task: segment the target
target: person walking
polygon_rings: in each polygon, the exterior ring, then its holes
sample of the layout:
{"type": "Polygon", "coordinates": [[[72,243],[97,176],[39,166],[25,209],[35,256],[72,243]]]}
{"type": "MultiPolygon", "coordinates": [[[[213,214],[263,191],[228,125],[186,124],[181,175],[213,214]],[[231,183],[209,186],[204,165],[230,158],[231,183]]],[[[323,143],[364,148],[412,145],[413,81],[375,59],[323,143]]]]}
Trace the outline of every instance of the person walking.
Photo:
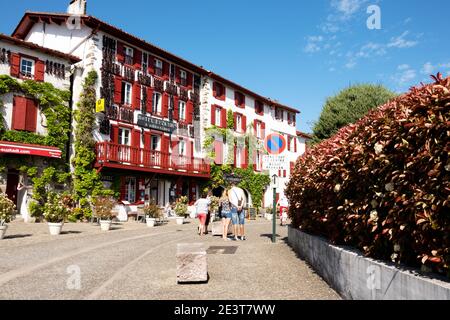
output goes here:
{"type": "Polygon", "coordinates": [[[219,204],[223,227],[223,237],[224,241],[226,241],[230,240],[228,237],[228,231],[232,216],[231,209],[232,206],[230,202],[228,194],[229,190],[230,189],[226,189],[223,193],[222,196],[219,201],[219,204]]]}
{"type": "Polygon", "coordinates": [[[205,235],[206,223],[207,215],[209,210],[210,200],[208,199],[207,198],[205,194],[203,194],[201,198],[196,201],[194,205],[196,208],[197,215],[199,220],[199,223],[198,232],[200,236],[205,235]]]}
{"type": "Polygon", "coordinates": [[[228,193],[229,200],[231,204],[231,210],[232,218],[234,233],[234,240],[242,240],[242,241],[246,240],[244,227],[245,221],[245,212],[244,208],[246,205],[246,200],[244,192],[241,188],[237,188],[236,186],[233,186],[228,193]]]}
{"type": "Polygon", "coordinates": [[[277,205],[279,208],[280,222],[281,220],[280,225],[283,226],[283,224],[287,218],[287,212],[289,207],[289,203],[287,198],[284,194],[278,201],[277,205]]]}

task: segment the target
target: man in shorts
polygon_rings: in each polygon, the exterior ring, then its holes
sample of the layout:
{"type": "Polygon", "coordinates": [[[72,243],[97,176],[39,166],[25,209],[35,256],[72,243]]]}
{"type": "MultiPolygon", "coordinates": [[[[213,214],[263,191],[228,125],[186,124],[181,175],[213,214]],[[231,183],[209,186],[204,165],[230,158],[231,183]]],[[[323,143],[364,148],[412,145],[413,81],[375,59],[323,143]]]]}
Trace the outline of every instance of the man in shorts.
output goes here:
{"type": "Polygon", "coordinates": [[[246,205],[246,199],[244,191],[240,188],[234,186],[229,190],[228,194],[231,205],[231,213],[234,232],[234,240],[242,240],[242,241],[246,240],[245,235],[245,231],[244,227],[245,221],[245,212],[244,208],[246,205]]]}

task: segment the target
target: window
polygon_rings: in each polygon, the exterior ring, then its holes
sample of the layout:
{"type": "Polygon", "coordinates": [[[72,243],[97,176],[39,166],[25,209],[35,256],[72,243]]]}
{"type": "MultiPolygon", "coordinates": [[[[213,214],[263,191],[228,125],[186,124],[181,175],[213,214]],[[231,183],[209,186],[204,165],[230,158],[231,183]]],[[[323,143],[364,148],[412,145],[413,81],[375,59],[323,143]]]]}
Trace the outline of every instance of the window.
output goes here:
{"type": "Polygon", "coordinates": [[[185,156],[186,154],[186,142],[184,140],[180,140],[178,145],[179,147],[179,155],[181,156],[185,156]]]}
{"type": "Polygon", "coordinates": [[[154,64],[155,70],[155,74],[158,76],[162,76],[163,72],[163,62],[161,60],[157,59],[154,60],[155,66],[154,64]]]}
{"type": "Polygon", "coordinates": [[[150,149],[153,151],[159,151],[160,149],[160,137],[157,135],[152,135],[151,138],[151,144],[150,149]]]}
{"type": "Polygon", "coordinates": [[[221,100],[225,100],[225,88],[222,84],[215,82],[214,81],[213,88],[214,97],[221,100]]]}
{"type": "Polygon", "coordinates": [[[142,70],[144,74],[147,74],[148,70],[148,54],[144,52],[142,56],[142,70]]]}
{"type": "Polygon", "coordinates": [[[242,108],[245,108],[245,95],[241,93],[236,91],[235,94],[235,105],[242,108]]]}
{"type": "Polygon", "coordinates": [[[161,114],[162,112],[162,106],[161,97],[161,93],[157,92],[154,92],[153,95],[153,100],[152,113],[157,114],[161,114]]]}
{"type": "Polygon", "coordinates": [[[186,102],[184,101],[179,101],[179,116],[180,120],[186,120],[186,102]]]}
{"type": "Polygon", "coordinates": [[[241,132],[242,130],[242,115],[238,114],[236,114],[236,121],[235,128],[237,132],[241,132]]]}
{"type": "Polygon", "coordinates": [[[258,138],[262,138],[261,125],[262,124],[258,121],[257,123],[256,121],[256,137],[258,138]]]}
{"type": "Polygon", "coordinates": [[[279,108],[276,108],[275,111],[275,118],[276,120],[280,120],[283,121],[283,110],[279,108]]]}
{"type": "Polygon", "coordinates": [[[123,128],[119,128],[119,134],[118,141],[120,145],[130,146],[130,130],[128,129],[123,128]]]}
{"type": "Polygon", "coordinates": [[[218,127],[222,127],[223,124],[221,123],[222,121],[222,109],[220,108],[216,108],[215,111],[216,126],[218,127]]]}
{"type": "Polygon", "coordinates": [[[187,72],[183,70],[180,70],[180,76],[181,84],[182,86],[186,86],[187,84],[187,72]]]}
{"type": "Polygon", "coordinates": [[[122,104],[127,105],[131,105],[131,98],[132,86],[131,84],[126,82],[122,82],[122,96],[121,100],[122,104]]]}
{"type": "Polygon", "coordinates": [[[256,158],[255,162],[256,160],[255,166],[257,171],[261,171],[261,155],[258,151],[256,154],[256,158]]]}
{"type": "Polygon", "coordinates": [[[21,62],[20,70],[22,76],[30,78],[33,78],[34,72],[34,61],[29,59],[23,58],[22,57],[21,62]]]}
{"type": "Polygon", "coordinates": [[[241,155],[242,151],[241,148],[236,148],[236,161],[235,166],[238,168],[242,167],[241,166],[241,155]]]}
{"type": "Polygon", "coordinates": [[[264,107],[263,103],[259,101],[255,101],[255,111],[257,114],[262,115],[264,112],[264,107]]]}
{"type": "Polygon", "coordinates": [[[175,81],[175,76],[176,72],[175,69],[175,65],[171,64],[170,67],[170,72],[169,77],[171,81],[175,81]]]}
{"type": "Polygon", "coordinates": [[[132,65],[133,65],[133,60],[134,50],[132,48],[128,47],[125,46],[124,48],[125,60],[125,64],[132,65]]]}

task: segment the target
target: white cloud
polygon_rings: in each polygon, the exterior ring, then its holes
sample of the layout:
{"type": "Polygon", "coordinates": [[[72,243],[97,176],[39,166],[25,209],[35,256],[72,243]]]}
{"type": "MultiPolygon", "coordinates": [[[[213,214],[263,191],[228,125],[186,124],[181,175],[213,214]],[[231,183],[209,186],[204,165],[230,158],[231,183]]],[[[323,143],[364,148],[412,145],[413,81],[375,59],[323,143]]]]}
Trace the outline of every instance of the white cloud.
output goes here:
{"type": "Polygon", "coordinates": [[[405,38],[409,33],[409,31],[405,31],[404,33],[397,37],[393,37],[387,45],[387,47],[392,48],[390,47],[401,48],[408,48],[416,46],[418,43],[418,41],[408,40],[405,39],[405,38]]]}
{"type": "Polygon", "coordinates": [[[349,61],[345,64],[345,67],[348,69],[353,69],[356,65],[357,64],[355,60],[351,60],[349,61]]]}
{"type": "Polygon", "coordinates": [[[347,20],[353,16],[360,8],[363,3],[367,1],[368,0],[333,0],[331,6],[341,15],[341,19],[346,20],[347,20]]]}
{"type": "Polygon", "coordinates": [[[450,63],[441,63],[435,64],[435,65],[430,62],[428,62],[424,64],[421,70],[421,73],[425,75],[430,75],[439,72],[443,73],[447,71],[448,72],[450,68],[450,63]]]}
{"type": "Polygon", "coordinates": [[[432,74],[435,68],[436,67],[432,65],[431,62],[426,62],[428,63],[425,63],[421,70],[422,74],[424,74],[428,75],[432,74]]]}
{"type": "Polygon", "coordinates": [[[391,78],[392,81],[396,83],[399,88],[399,92],[400,91],[404,90],[406,85],[412,85],[412,82],[417,76],[416,70],[415,70],[408,65],[406,64],[402,64],[397,67],[398,72],[394,74],[391,78]]]}
{"type": "Polygon", "coordinates": [[[323,42],[324,38],[321,36],[309,36],[308,39],[307,43],[304,49],[305,52],[308,53],[314,53],[318,52],[322,50],[321,43],[323,42]]]}

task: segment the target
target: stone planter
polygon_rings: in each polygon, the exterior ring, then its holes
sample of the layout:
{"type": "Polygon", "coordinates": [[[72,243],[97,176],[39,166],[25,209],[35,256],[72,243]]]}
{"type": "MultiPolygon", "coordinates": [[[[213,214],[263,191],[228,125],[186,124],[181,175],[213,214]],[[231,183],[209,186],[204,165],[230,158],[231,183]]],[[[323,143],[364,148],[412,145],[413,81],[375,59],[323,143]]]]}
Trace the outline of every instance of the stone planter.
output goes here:
{"type": "Polygon", "coordinates": [[[268,221],[272,221],[273,214],[266,214],[266,218],[268,221]]]}
{"type": "Polygon", "coordinates": [[[112,221],[108,220],[100,220],[100,224],[102,232],[103,231],[109,231],[111,229],[112,221]]]}
{"type": "Polygon", "coordinates": [[[49,231],[50,235],[55,236],[60,235],[63,225],[63,223],[48,223],[49,231]]]}
{"type": "Polygon", "coordinates": [[[156,223],[156,219],[154,218],[146,218],[146,222],[147,226],[151,228],[155,226],[156,223]]]}
{"type": "Polygon", "coordinates": [[[178,225],[183,225],[184,223],[184,219],[186,218],[182,217],[176,217],[176,221],[178,225]]]}
{"type": "Polygon", "coordinates": [[[3,225],[5,226],[0,226],[0,240],[3,239],[5,234],[8,227],[7,225],[3,225]]]}

